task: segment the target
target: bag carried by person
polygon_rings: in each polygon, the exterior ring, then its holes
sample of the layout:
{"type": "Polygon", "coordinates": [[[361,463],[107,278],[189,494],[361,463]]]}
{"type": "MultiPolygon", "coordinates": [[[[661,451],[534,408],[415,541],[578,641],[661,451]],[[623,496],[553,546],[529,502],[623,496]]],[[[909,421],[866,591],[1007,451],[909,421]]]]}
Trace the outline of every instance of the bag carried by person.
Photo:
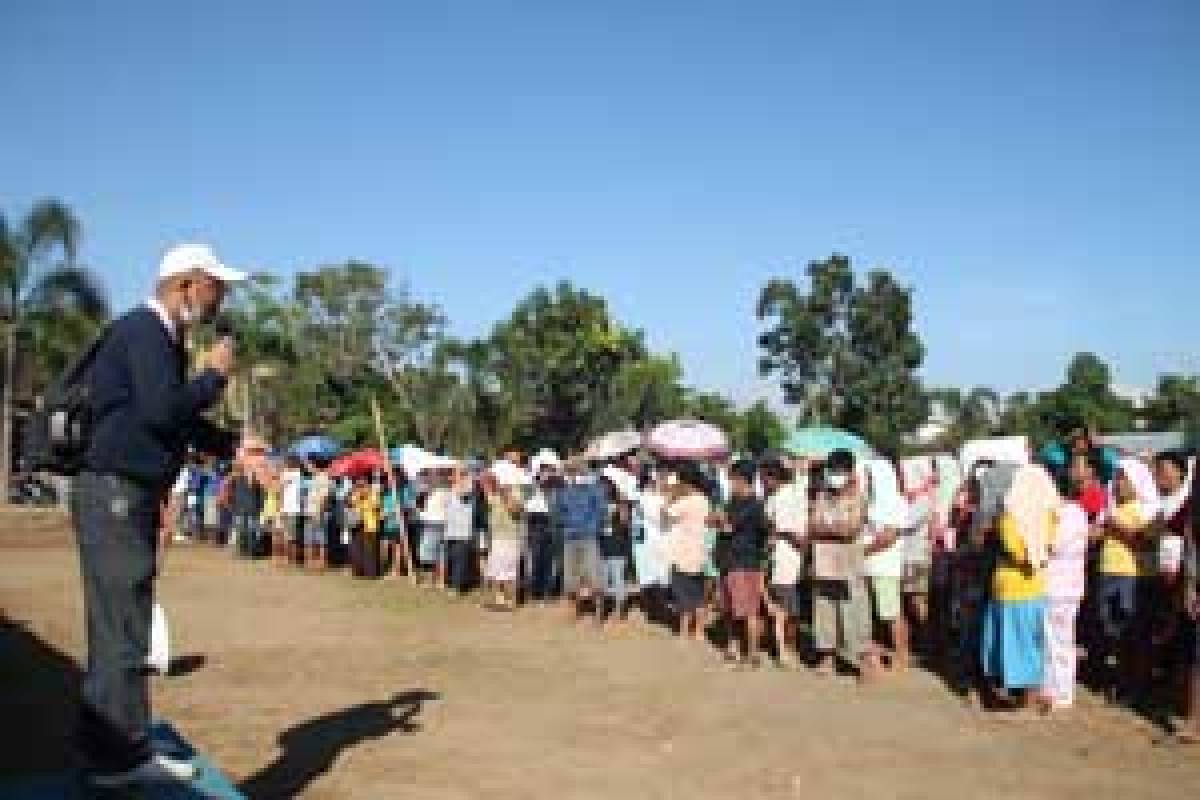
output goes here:
{"type": "Polygon", "coordinates": [[[96,418],[89,372],[97,354],[108,335],[107,327],[46,391],[38,408],[30,416],[24,433],[23,452],[30,471],[50,473],[63,476],[74,476],[83,468],[83,461],[91,441],[96,418]]]}
{"type": "Polygon", "coordinates": [[[852,577],[854,570],[854,544],[847,542],[823,541],[818,540],[812,542],[812,574],[815,579],[827,581],[847,581],[852,577]]]}
{"type": "Polygon", "coordinates": [[[160,604],[155,603],[153,607],[149,652],[146,661],[147,666],[155,670],[162,675],[167,675],[170,667],[170,651],[169,630],[165,611],[160,604]]]}

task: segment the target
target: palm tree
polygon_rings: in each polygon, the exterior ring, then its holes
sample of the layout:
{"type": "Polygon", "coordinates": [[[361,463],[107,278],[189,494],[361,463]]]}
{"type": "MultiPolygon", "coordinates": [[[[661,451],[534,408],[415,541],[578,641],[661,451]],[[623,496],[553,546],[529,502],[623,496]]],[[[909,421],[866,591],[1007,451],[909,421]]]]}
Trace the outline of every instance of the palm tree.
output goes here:
{"type": "Polygon", "coordinates": [[[4,346],[3,403],[0,419],[0,503],[6,503],[11,468],[14,398],[16,385],[19,336],[29,336],[38,344],[61,340],[53,335],[56,327],[64,331],[81,319],[97,322],[108,317],[108,305],[104,291],[92,274],[75,263],[80,237],[80,224],[70,209],[58,201],[46,200],[35,205],[23,219],[12,224],[0,213],[0,323],[3,327],[4,346]]]}

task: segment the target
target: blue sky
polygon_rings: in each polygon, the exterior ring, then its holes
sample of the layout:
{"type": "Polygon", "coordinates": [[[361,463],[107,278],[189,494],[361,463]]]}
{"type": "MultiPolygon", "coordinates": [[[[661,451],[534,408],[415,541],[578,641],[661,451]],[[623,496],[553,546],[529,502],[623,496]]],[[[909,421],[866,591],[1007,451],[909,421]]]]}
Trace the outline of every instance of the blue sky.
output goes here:
{"type": "Polygon", "coordinates": [[[691,382],[745,399],[757,393],[754,300],[767,278],[800,274],[805,262],[840,250],[862,267],[888,266],[913,288],[930,383],[1018,388],[1056,384],[1072,351],[1091,348],[1110,361],[1120,384],[1149,385],[1160,371],[1200,371],[1192,337],[1200,277],[1200,6],[1192,0],[980,0],[841,2],[324,2],[84,3],[44,0],[6,9],[0,52],[0,96],[6,100],[0,148],[0,210],[15,216],[40,196],[59,195],[85,221],[85,259],[105,275],[119,308],[140,299],[162,247],[183,237],[209,239],[230,262],[284,272],[354,257],[387,266],[419,296],[443,305],[458,335],[482,334],[533,286],[565,277],[605,295],[621,320],[645,330],[653,346],[680,353],[691,382]]]}

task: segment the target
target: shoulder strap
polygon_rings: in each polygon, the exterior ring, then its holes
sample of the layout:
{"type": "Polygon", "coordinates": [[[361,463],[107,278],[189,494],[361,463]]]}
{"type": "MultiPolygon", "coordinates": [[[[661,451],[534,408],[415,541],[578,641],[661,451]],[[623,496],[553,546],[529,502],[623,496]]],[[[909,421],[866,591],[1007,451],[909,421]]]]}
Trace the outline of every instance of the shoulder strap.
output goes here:
{"type": "Polygon", "coordinates": [[[107,323],[104,328],[92,341],[89,345],[64,372],[54,386],[55,390],[60,390],[77,382],[94,361],[101,347],[108,340],[112,325],[107,323]]]}

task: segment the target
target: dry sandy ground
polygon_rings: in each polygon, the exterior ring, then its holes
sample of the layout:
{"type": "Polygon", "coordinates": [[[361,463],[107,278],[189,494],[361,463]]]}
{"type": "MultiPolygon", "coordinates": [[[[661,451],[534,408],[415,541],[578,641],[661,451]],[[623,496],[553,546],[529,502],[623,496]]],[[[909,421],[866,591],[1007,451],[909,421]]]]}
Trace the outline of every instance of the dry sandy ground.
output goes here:
{"type": "MultiPolygon", "coordinates": [[[[763,798],[1182,798],[1200,789],[1200,752],[1157,743],[1157,731],[1130,715],[1101,707],[1088,697],[1071,716],[1044,722],[999,722],[965,708],[933,678],[918,671],[867,690],[805,674],[727,672],[707,651],[674,642],[658,630],[635,628],[611,635],[568,626],[556,612],[532,609],[505,616],[400,583],[360,583],[340,575],[317,577],[261,563],[238,563],[204,546],[173,549],[159,591],[171,617],[176,654],[196,656],[190,674],[155,681],[157,711],[215,759],[252,797],[385,798],[763,798]]],[[[39,531],[0,520],[0,608],[7,621],[0,651],[0,773],[62,765],[62,739],[76,680],[71,662],[82,654],[80,595],[74,550],[59,526],[39,531]],[[30,654],[39,641],[53,648],[30,654]]]]}

